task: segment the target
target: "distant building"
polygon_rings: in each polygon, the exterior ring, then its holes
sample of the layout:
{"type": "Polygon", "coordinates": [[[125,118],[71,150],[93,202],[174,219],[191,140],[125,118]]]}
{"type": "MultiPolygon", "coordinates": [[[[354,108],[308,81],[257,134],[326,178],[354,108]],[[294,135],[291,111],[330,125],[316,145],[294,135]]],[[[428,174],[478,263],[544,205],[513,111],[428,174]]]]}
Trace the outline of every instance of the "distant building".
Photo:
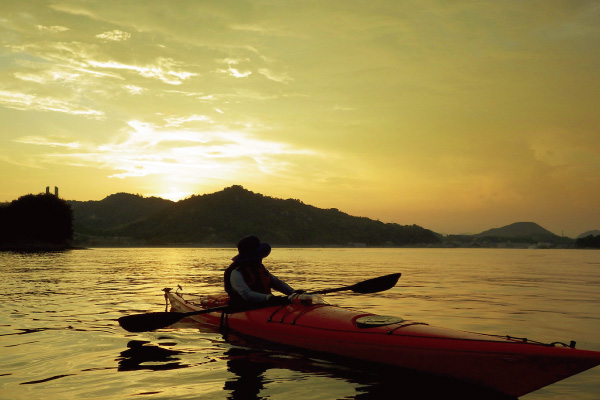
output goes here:
{"type": "MultiPolygon", "coordinates": [[[[57,197],[59,197],[59,190],[57,186],[55,186],[54,189],[54,195],[57,197]]],[[[46,189],[46,195],[50,195],[50,186],[47,186],[46,189]]]]}

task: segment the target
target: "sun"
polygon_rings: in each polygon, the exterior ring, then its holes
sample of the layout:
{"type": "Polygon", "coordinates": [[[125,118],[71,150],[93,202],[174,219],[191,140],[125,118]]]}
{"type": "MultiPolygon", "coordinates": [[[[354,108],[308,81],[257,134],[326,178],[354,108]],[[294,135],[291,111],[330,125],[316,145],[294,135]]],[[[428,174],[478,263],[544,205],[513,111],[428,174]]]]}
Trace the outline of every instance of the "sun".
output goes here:
{"type": "Polygon", "coordinates": [[[169,200],[176,202],[184,199],[191,196],[194,193],[176,190],[170,190],[163,193],[157,194],[154,195],[154,196],[169,200]]]}

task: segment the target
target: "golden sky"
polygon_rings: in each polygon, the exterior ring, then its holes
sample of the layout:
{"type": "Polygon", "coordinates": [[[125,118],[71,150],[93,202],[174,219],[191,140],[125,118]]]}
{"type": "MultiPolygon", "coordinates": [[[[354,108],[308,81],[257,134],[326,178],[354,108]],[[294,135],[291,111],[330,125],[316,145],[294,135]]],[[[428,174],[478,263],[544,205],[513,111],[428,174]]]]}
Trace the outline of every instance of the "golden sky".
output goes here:
{"type": "Polygon", "coordinates": [[[337,208],[350,214],[403,224],[417,224],[441,233],[474,233],[520,221],[533,221],[556,233],[574,237],[587,230],[600,229],[600,1],[446,1],[308,1],[0,0],[0,202],[59,186],[61,197],[72,200],[98,200],[118,191],[174,199],[214,192],[235,184],[277,198],[295,198],[320,208],[337,208]]]}

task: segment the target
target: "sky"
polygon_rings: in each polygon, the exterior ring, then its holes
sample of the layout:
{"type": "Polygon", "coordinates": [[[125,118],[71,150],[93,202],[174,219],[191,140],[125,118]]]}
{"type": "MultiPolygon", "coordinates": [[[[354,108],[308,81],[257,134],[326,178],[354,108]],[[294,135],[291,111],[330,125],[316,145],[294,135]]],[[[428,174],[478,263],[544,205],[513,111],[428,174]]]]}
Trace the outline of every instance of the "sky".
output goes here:
{"type": "Polygon", "coordinates": [[[0,0],[0,202],[59,187],[60,197],[70,200],[100,200],[113,193],[124,192],[177,200],[238,185],[270,197],[298,199],[319,208],[336,208],[349,214],[405,225],[416,224],[443,234],[477,233],[516,222],[534,222],[555,233],[572,237],[600,227],[600,1],[570,0],[511,1],[433,0],[381,1],[314,1],[0,0]]]}

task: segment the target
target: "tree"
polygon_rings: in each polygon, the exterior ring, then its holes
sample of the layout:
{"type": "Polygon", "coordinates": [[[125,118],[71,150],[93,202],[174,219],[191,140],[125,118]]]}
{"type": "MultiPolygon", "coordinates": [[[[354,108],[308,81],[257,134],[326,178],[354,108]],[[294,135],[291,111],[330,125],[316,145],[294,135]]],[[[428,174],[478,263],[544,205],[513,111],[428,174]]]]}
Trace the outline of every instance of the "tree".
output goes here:
{"type": "Polygon", "coordinates": [[[55,244],[66,245],[73,237],[73,219],[71,207],[63,200],[51,194],[44,194],[34,195],[30,194],[21,197],[7,205],[0,207],[0,244],[20,244],[24,245],[55,244]]]}

